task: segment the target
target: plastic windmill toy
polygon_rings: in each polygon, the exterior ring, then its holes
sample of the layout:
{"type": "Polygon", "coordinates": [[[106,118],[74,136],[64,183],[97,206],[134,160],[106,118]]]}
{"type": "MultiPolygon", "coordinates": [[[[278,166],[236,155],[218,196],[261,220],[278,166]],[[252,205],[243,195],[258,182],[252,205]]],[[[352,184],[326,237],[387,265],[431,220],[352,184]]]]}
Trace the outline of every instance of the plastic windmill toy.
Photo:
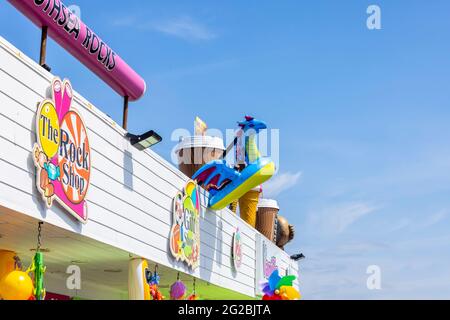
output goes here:
{"type": "Polygon", "coordinates": [[[275,270],[269,278],[268,282],[263,283],[262,288],[262,292],[264,293],[263,300],[300,300],[301,296],[297,289],[293,288],[293,283],[297,277],[293,276],[289,276],[281,277],[278,270],[275,270]]]}

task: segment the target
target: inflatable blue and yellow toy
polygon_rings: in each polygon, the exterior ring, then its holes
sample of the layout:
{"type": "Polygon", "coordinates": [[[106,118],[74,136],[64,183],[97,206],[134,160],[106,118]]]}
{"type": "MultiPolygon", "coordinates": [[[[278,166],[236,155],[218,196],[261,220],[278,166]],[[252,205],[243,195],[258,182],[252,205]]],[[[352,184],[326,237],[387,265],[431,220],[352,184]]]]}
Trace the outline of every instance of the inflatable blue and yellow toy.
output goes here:
{"type": "Polygon", "coordinates": [[[226,160],[215,160],[205,165],[194,174],[193,178],[201,186],[210,193],[209,206],[212,210],[220,210],[225,208],[234,201],[240,198],[252,189],[262,184],[271,178],[275,172],[275,164],[270,158],[261,156],[257,146],[256,139],[257,134],[262,130],[267,128],[267,125],[263,122],[247,116],[245,121],[238,123],[240,127],[245,135],[245,158],[246,166],[242,171],[238,171],[227,164],[226,160]]]}

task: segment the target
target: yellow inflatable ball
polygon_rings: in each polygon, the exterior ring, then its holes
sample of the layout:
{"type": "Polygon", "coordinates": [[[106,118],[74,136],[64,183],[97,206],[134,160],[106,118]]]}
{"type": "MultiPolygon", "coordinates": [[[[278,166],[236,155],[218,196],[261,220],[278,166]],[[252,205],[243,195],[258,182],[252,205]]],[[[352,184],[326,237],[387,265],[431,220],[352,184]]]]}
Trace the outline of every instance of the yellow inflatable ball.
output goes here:
{"type": "Polygon", "coordinates": [[[0,251],[0,281],[5,276],[11,272],[16,270],[20,270],[20,261],[16,253],[11,251],[1,250],[0,251]]]}
{"type": "Polygon", "coordinates": [[[20,271],[12,271],[1,280],[0,285],[0,296],[5,300],[28,300],[32,296],[33,290],[33,284],[32,280],[27,273],[20,271]]]}

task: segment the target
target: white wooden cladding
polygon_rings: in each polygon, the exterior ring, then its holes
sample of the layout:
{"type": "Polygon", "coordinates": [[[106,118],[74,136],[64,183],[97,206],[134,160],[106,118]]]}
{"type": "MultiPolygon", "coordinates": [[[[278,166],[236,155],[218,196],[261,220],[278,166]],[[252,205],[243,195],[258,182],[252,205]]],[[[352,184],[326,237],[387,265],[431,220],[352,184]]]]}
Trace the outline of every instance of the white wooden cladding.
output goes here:
{"type": "MultiPolygon", "coordinates": [[[[140,152],[130,145],[123,130],[108,117],[75,92],[73,105],[81,114],[87,126],[92,152],[91,156],[92,162],[91,185],[87,196],[89,221],[85,226],[72,219],[59,205],[49,210],[45,208],[35,187],[35,171],[31,155],[32,146],[35,142],[35,115],[37,104],[45,98],[53,76],[0,37],[0,204],[11,209],[124,250],[152,261],[193,275],[217,285],[251,296],[259,293],[259,285],[255,280],[256,250],[256,231],[229,211],[211,212],[204,206],[201,222],[201,248],[200,267],[193,273],[186,266],[173,260],[169,252],[168,243],[172,214],[172,200],[176,193],[183,188],[187,178],[173,166],[152,151],[140,152]],[[232,269],[231,253],[232,237],[236,227],[240,228],[243,238],[243,265],[238,273],[232,269]]],[[[286,258],[284,263],[290,264],[287,254],[282,253],[286,258]]],[[[297,273],[296,266],[290,268],[297,273]]]]}

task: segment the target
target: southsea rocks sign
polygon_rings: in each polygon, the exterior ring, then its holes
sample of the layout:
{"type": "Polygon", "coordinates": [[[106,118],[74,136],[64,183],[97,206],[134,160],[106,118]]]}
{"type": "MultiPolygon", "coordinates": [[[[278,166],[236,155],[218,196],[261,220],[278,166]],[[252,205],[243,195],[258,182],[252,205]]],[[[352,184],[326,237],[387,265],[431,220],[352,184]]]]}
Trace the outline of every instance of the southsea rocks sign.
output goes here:
{"type": "Polygon", "coordinates": [[[109,85],[114,90],[122,96],[128,96],[131,102],[143,96],[146,90],[146,82],[124,61],[90,28],[86,25],[59,0],[7,0],[11,4],[40,28],[47,27],[49,36],[109,85]]]}

